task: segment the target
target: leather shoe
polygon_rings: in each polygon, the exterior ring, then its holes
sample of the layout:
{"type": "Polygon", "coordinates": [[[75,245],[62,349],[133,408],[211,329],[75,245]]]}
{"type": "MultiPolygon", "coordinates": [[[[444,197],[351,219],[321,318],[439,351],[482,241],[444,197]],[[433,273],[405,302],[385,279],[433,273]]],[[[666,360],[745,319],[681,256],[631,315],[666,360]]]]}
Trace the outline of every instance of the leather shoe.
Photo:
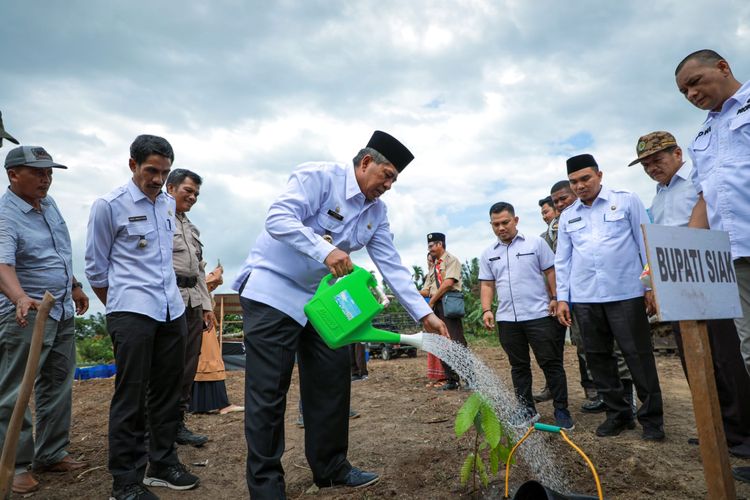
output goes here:
{"type": "Polygon", "coordinates": [[[584,388],[585,394],[586,399],[593,401],[597,399],[598,397],[598,393],[596,389],[592,388],[588,387],[590,388],[584,388]]]}
{"type": "Polygon", "coordinates": [[[745,443],[733,446],[729,446],[728,450],[731,455],[735,457],[745,459],[750,458],[750,447],[745,443]]]}
{"type": "Polygon", "coordinates": [[[665,434],[661,426],[655,426],[649,425],[643,427],[642,439],[648,441],[663,441],[665,438],[665,434]]]}
{"type": "Polygon", "coordinates": [[[596,435],[600,437],[618,436],[623,430],[635,428],[635,421],[632,419],[627,420],[615,419],[606,419],[596,430],[596,435]]]}
{"type": "Polygon", "coordinates": [[[34,470],[38,472],[49,472],[62,473],[75,471],[83,468],[87,466],[87,463],[75,460],[70,455],[66,455],[62,460],[54,464],[35,466],[34,470]]]}
{"type": "Polygon", "coordinates": [[[606,411],[607,407],[606,404],[600,396],[596,400],[585,403],[581,406],[581,411],[585,413],[600,413],[606,411]]]}
{"type": "Polygon", "coordinates": [[[747,483],[750,483],[750,467],[744,466],[740,467],[733,467],[732,470],[733,477],[737,480],[747,483]]]}
{"type": "Polygon", "coordinates": [[[12,490],[14,493],[23,494],[30,493],[37,490],[39,486],[39,482],[35,479],[31,473],[27,471],[19,474],[15,474],[13,478],[12,490]]]}
{"type": "Polygon", "coordinates": [[[348,474],[343,480],[337,481],[332,481],[326,484],[318,484],[319,487],[344,486],[354,488],[361,488],[375,484],[379,480],[379,476],[375,473],[367,472],[355,467],[352,467],[348,474]]]}

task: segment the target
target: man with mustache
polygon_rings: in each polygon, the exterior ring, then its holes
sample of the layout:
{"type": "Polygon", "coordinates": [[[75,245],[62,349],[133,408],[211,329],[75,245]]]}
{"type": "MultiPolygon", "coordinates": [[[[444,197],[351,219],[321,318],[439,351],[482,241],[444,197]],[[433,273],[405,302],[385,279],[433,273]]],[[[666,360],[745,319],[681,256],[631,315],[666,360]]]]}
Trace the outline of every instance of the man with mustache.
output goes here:
{"type": "Polygon", "coordinates": [[[22,146],[10,150],[4,162],[10,186],[0,200],[0,361],[0,443],[5,441],[7,426],[17,400],[27,361],[37,309],[47,289],[56,299],[45,326],[38,371],[34,385],[36,428],[35,440],[30,409],[26,407],[16,452],[12,492],[26,494],[38,489],[38,482],[28,470],[29,465],[39,472],[71,472],[87,465],[72,458],[68,453],[72,400],[72,385],[76,362],[74,326],[74,313],[84,314],[90,302],[73,274],[71,242],[67,226],[54,200],[48,194],[52,181],[53,169],[67,169],[54,161],[44,148],[33,146],[22,146]]]}
{"type": "Polygon", "coordinates": [[[343,486],[358,488],[375,484],[380,476],[352,466],[347,459],[350,391],[350,367],[347,347],[335,350],[328,348],[304,315],[303,308],[328,272],[339,278],[352,272],[353,265],[349,254],[364,247],[400,301],[415,320],[420,320],[425,330],[447,335],[445,324],[433,313],[414,287],[410,271],[402,263],[394,244],[385,206],[379,197],[390,189],[413,156],[403,144],[386,132],[376,131],[351,162],[312,162],[302,164],[292,172],[285,190],[271,205],[266,218],[264,231],[259,235],[240,273],[244,282],[238,284],[243,314],[246,350],[245,395],[245,431],[248,450],[246,477],[251,499],[286,499],[284,472],[281,461],[284,450],[284,419],[286,400],[296,354],[299,366],[300,388],[305,428],[305,451],[315,484],[320,487],[343,486]]]}
{"type": "Polygon", "coordinates": [[[633,377],[633,381],[642,404],[636,415],[643,428],[642,439],[647,440],[664,440],[662,398],[652,348],[647,312],[653,309],[652,292],[644,290],[639,278],[646,261],[646,254],[640,224],[649,222],[644,206],[635,193],[603,187],[601,181],[603,174],[592,154],[583,154],[567,159],[568,179],[578,199],[560,215],[555,266],[557,274],[557,316],[561,323],[571,326],[571,307],[582,334],[588,365],[599,393],[607,406],[607,418],[596,430],[597,436],[614,436],[635,427],[631,405],[626,400],[613,350],[615,340],[621,349],[633,377]]]}
{"type": "Polygon", "coordinates": [[[176,207],[174,199],[161,190],[175,160],[172,147],[164,138],[140,134],[131,145],[129,164],[132,180],[95,201],[92,206],[87,230],[86,275],[96,295],[106,307],[107,329],[112,339],[117,370],[109,417],[109,470],[113,477],[112,497],[116,500],[151,500],[159,498],[143,486],[159,486],[179,490],[193,489],[200,481],[179,462],[175,446],[179,422],[179,399],[184,370],[185,339],[186,335],[185,306],[177,286],[172,259],[176,207]],[[145,435],[147,428],[150,432],[147,451],[145,435]]]}
{"type": "MultiPolygon", "coordinates": [[[[746,369],[750,374],[750,216],[750,125],[750,82],[741,83],[736,79],[728,62],[714,50],[704,49],[689,54],[678,65],[675,71],[675,78],[678,90],[696,107],[709,113],[688,149],[694,168],[691,179],[698,193],[698,199],[690,217],[689,227],[704,228],[726,231],[729,235],[743,315],[735,321],[746,369]]],[[[737,467],[734,471],[736,478],[750,483],[750,467],[737,467]]]]}
{"type": "Polygon", "coordinates": [[[178,287],[185,305],[185,314],[187,330],[183,379],[180,400],[180,419],[176,442],[179,444],[200,447],[208,441],[208,436],[193,433],[187,428],[185,422],[185,415],[190,405],[193,382],[196,374],[201,348],[204,329],[208,329],[215,320],[205,274],[205,263],[203,259],[203,246],[200,240],[200,232],[187,217],[187,213],[197,201],[203,180],[198,174],[186,169],[176,169],[171,171],[166,181],[167,193],[174,198],[176,206],[175,229],[173,251],[173,265],[178,287]]]}

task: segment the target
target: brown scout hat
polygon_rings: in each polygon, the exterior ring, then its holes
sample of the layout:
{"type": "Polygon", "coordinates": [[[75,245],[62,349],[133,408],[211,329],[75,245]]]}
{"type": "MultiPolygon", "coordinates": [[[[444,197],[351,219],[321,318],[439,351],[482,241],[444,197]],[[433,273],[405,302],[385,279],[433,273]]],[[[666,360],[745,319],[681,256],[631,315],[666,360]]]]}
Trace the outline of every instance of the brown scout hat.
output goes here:
{"type": "Polygon", "coordinates": [[[644,158],[658,152],[671,147],[677,146],[676,140],[671,133],[664,131],[656,131],[640,137],[637,143],[636,150],[638,158],[627,165],[632,166],[640,162],[644,158]]]}

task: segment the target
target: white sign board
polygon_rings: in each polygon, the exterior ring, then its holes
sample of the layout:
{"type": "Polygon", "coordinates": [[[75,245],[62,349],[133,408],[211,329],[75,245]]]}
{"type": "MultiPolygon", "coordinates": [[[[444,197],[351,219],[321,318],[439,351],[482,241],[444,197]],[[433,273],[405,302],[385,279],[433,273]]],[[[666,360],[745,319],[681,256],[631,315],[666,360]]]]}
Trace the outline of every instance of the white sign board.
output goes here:
{"type": "Polygon", "coordinates": [[[731,254],[728,233],[724,232],[649,224],[644,224],[643,230],[652,283],[660,321],[723,319],[742,317],[736,275],[731,254]]]}

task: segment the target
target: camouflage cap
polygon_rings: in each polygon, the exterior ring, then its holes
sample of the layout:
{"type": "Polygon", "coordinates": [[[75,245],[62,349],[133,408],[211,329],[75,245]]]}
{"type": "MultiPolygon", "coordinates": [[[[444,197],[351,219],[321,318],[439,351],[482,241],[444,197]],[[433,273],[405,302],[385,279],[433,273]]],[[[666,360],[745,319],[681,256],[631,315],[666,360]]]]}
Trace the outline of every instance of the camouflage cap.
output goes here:
{"type": "Polygon", "coordinates": [[[637,143],[636,150],[638,158],[627,165],[632,166],[640,162],[644,158],[658,152],[671,147],[677,146],[676,140],[671,133],[664,131],[656,131],[640,137],[637,143]]]}
{"type": "Polygon", "coordinates": [[[2,145],[2,139],[6,139],[16,144],[20,144],[19,143],[15,138],[5,131],[3,124],[2,118],[2,114],[0,111],[0,148],[2,145]]]}

